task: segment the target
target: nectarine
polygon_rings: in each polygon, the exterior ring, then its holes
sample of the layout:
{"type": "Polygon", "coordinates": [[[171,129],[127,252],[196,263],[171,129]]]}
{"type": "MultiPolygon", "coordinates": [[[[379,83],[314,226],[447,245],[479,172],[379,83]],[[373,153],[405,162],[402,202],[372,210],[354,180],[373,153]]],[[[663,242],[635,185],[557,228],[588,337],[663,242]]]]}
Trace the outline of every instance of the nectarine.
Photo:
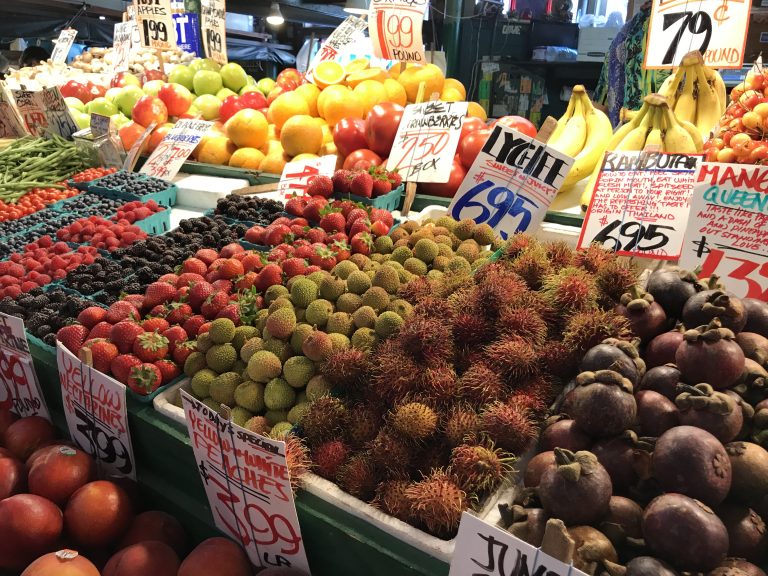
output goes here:
{"type": "Polygon", "coordinates": [[[241,547],[233,541],[223,537],[215,537],[204,541],[193,550],[181,565],[177,576],[209,576],[213,574],[218,574],[230,576],[251,576],[252,570],[248,557],[241,547]]]}
{"type": "Polygon", "coordinates": [[[64,506],[72,494],[94,478],[95,472],[94,462],[91,456],[80,450],[66,446],[60,446],[47,452],[35,460],[29,471],[28,482],[30,492],[47,498],[60,506],[64,506]]]}
{"type": "Polygon", "coordinates": [[[56,434],[54,427],[49,421],[39,416],[30,416],[16,421],[7,427],[4,437],[4,445],[19,459],[24,461],[36,450],[40,447],[55,440],[56,434]]]}
{"type": "Polygon", "coordinates": [[[47,554],[37,559],[25,569],[21,576],[100,576],[98,569],[85,557],[72,550],[62,550],[47,554]]]}
{"type": "Polygon", "coordinates": [[[133,508],[127,493],[121,488],[112,482],[106,481],[95,481],[84,485],[75,492],[68,501],[64,514],[65,521],[68,533],[74,543],[86,547],[106,547],[114,544],[125,534],[133,518],[133,508]]]}
{"type": "Polygon", "coordinates": [[[0,501],[13,495],[19,493],[24,489],[26,476],[24,465],[18,460],[12,457],[6,457],[0,456],[0,501]]]}
{"type": "Polygon", "coordinates": [[[13,569],[21,569],[40,556],[54,549],[63,530],[63,520],[61,510],[50,501],[37,495],[25,494],[18,494],[0,501],[0,568],[13,569]]]}
{"type": "Polygon", "coordinates": [[[174,517],[162,511],[147,511],[136,516],[120,544],[121,549],[141,542],[154,540],[166,543],[181,557],[186,553],[186,533],[179,521],[174,517]]]}
{"type": "Polygon", "coordinates": [[[172,548],[163,542],[155,541],[145,541],[122,549],[109,560],[102,571],[102,576],[176,576],[179,568],[179,558],[172,548]]]}

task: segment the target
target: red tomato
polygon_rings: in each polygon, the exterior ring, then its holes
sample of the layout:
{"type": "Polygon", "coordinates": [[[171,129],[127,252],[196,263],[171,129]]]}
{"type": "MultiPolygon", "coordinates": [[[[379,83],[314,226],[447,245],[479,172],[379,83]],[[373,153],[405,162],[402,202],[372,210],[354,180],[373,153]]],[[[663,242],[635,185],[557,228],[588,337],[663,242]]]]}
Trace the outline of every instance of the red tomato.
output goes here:
{"type": "Polygon", "coordinates": [[[487,124],[479,118],[475,117],[466,117],[463,123],[460,136],[460,142],[468,134],[475,131],[487,128],[487,124]]]}
{"type": "Polygon", "coordinates": [[[369,148],[365,136],[365,120],[354,118],[345,118],[338,121],[333,130],[333,139],[340,156],[344,157],[348,156],[356,150],[369,148]]]}
{"type": "Polygon", "coordinates": [[[395,103],[389,102],[383,102],[374,106],[368,114],[365,121],[365,134],[369,149],[383,156],[389,156],[404,111],[403,107],[395,103]]]}
{"type": "Polygon", "coordinates": [[[477,156],[491,133],[491,129],[481,129],[470,133],[460,141],[457,151],[462,165],[468,170],[471,166],[477,156]]]}
{"type": "Polygon", "coordinates": [[[63,97],[73,97],[78,98],[81,102],[85,103],[89,102],[93,98],[87,85],[74,80],[70,80],[61,86],[60,90],[63,97]]]}
{"type": "Polygon", "coordinates": [[[448,182],[444,183],[419,183],[420,191],[426,194],[448,198],[452,198],[460,186],[466,175],[466,171],[459,160],[454,158],[448,182]]]}
{"type": "Polygon", "coordinates": [[[537,135],[537,130],[534,124],[528,120],[520,116],[511,115],[513,116],[505,116],[495,121],[491,124],[491,128],[498,123],[510,128],[514,129],[532,138],[537,135]]]}
{"type": "Polygon", "coordinates": [[[343,169],[348,170],[353,170],[357,169],[366,170],[373,166],[379,166],[382,162],[382,158],[377,154],[371,150],[367,149],[358,149],[347,156],[343,164],[343,169]]]}

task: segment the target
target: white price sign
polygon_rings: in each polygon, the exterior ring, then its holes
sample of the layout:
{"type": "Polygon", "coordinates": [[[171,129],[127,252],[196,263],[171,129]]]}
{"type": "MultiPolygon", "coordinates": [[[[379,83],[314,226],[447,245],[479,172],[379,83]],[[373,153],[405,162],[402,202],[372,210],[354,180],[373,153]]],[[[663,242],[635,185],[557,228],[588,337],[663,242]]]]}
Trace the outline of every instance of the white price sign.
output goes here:
{"type": "Polygon", "coordinates": [[[66,59],[77,35],[77,30],[70,28],[61,30],[59,37],[55,42],[55,46],[51,56],[51,61],[55,64],[62,64],[66,62],[66,59]]]}
{"type": "Polygon", "coordinates": [[[291,568],[310,573],[295,506],[286,459],[284,442],[270,439],[248,431],[230,422],[182,390],[182,399],[190,441],[216,526],[223,532],[243,545],[253,565],[264,568],[272,566],[291,568]]]}
{"type": "Polygon", "coordinates": [[[20,138],[29,135],[28,131],[12,96],[5,83],[0,81],[0,138],[20,138]]]}
{"type": "Polygon", "coordinates": [[[227,64],[226,27],[226,7],[225,0],[201,0],[201,28],[203,32],[203,45],[206,56],[221,65],[227,64]]]}
{"type": "Polygon", "coordinates": [[[539,226],[573,163],[573,159],[539,141],[510,128],[497,123],[454,196],[448,209],[448,214],[457,219],[471,218],[478,223],[487,223],[505,239],[517,232],[532,232],[539,226]]]}
{"type": "Polygon", "coordinates": [[[648,69],[668,69],[679,66],[684,55],[690,51],[697,50],[702,53],[706,66],[723,69],[737,69],[742,67],[747,37],[752,0],[739,0],[733,3],[726,0],[701,0],[697,1],[665,0],[653,0],[652,10],[648,28],[644,67],[648,69]]]}
{"type": "Polygon", "coordinates": [[[367,23],[365,19],[354,16],[348,16],[331,34],[322,45],[313,58],[305,75],[308,80],[313,81],[312,71],[320,62],[333,60],[341,63],[346,51],[353,46],[360,37],[364,38],[363,33],[367,28],[367,23]]]}
{"type": "Polygon", "coordinates": [[[284,198],[288,198],[294,195],[304,195],[309,184],[309,180],[315,176],[322,175],[330,177],[334,174],[337,161],[336,155],[327,155],[322,157],[287,163],[284,168],[278,186],[278,193],[284,198]]]}
{"type": "Polygon", "coordinates": [[[426,64],[426,57],[422,37],[422,27],[429,0],[371,0],[369,11],[369,33],[374,55],[383,59],[426,64]]]}
{"type": "Polygon", "coordinates": [[[453,161],[459,141],[461,130],[468,106],[468,102],[450,102],[433,101],[420,104],[406,105],[387,164],[387,169],[391,171],[398,170],[405,182],[428,182],[443,183],[448,181],[453,161]]]}
{"type": "Polygon", "coordinates": [[[176,46],[176,38],[175,25],[173,21],[170,0],[134,0],[134,4],[142,46],[157,49],[169,49],[176,46]]]}
{"type": "Polygon", "coordinates": [[[137,24],[135,20],[128,20],[128,21],[115,24],[113,38],[113,73],[124,72],[129,70],[130,59],[133,42],[134,34],[138,33],[137,24]]]}
{"type": "Polygon", "coordinates": [[[30,353],[23,320],[19,318],[0,313],[0,408],[7,408],[21,417],[37,415],[50,420],[49,413],[34,369],[32,357],[30,353]]]}
{"type": "Polygon", "coordinates": [[[58,135],[68,139],[79,130],[58,87],[40,89],[40,91],[16,90],[12,92],[19,112],[29,133],[38,137],[48,137],[52,135],[58,135]]]}
{"type": "Polygon", "coordinates": [[[177,174],[186,160],[209,129],[213,126],[213,122],[193,119],[183,119],[178,121],[171,130],[160,143],[141,169],[140,173],[163,179],[170,180],[177,174]]]}
{"type": "Polygon", "coordinates": [[[136,468],[128,422],[126,403],[126,386],[90,367],[81,361],[57,341],[57,362],[66,421],[72,439],[80,448],[94,457],[101,474],[122,476],[136,479],[136,468]]]}

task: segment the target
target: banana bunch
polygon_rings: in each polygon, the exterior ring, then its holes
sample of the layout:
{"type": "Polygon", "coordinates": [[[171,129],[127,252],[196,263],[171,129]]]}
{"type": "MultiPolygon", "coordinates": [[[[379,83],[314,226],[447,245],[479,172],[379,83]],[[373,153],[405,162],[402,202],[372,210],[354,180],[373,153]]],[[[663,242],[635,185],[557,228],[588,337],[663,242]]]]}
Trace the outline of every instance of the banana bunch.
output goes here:
{"type": "MultiPolygon", "coordinates": [[[[630,121],[622,125],[611,137],[606,147],[608,151],[641,151],[651,147],[667,153],[694,154],[701,153],[703,149],[703,137],[697,126],[688,120],[682,120],[675,115],[666,97],[660,94],[652,94],[645,97],[643,105],[630,121]]],[[[598,163],[594,169],[581,197],[580,203],[584,211],[588,207],[601,167],[598,163]]]]}
{"type": "Polygon", "coordinates": [[[576,85],[573,89],[566,113],[558,120],[558,125],[548,140],[547,144],[557,150],[574,158],[574,163],[563,184],[562,189],[567,188],[588,176],[599,162],[612,134],[612,125],[607,115],[593,107],[583,85],[576,85]]]}

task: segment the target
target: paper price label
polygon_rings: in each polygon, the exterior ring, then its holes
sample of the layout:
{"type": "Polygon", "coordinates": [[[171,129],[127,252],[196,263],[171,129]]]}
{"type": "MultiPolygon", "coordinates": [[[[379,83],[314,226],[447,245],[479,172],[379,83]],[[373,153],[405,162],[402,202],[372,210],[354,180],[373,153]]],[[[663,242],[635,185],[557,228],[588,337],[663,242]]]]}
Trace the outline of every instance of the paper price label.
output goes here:
{"type": "Polygon", "coordinates": [[[644,67],[648,69],[666,69],[679,66],[683,56],[690,51],[697,50],[703,54],[706,65],[714,68],[727,69],[742,68],[747,37],[752,0],[653,0],[652,10],[648,30],[644,67]]]}
{"type": "Polygon", "coordinates": [[[45,136],[58,135],[67,139],[71,138],[73,134],[79,130],[58,87],[52,87],[50,88],[45,88],[36,93],[41,107],[45,112],[47,119],[47,127],[45,131],[45,136]]]}
{"type": "Polygon", "coordinates": [[[13,90],[12,93],[22,120],[28,132],[35,137],[43,137],[48,127],[48,119],[43,108],[42,109],[34,92],[29,90],[13,90]]]}
{"type": "Polygon", "coordinates": [[[109,134],[111,125],[111,118],[97,113],[92,113],[90,120],[90,130],[94,138],[97,138],[105,136],[109,134]]]}
{"type": "Polygon", "coordinates": [[[309,184],[309,180],[315,176],[319,175],[332,176],[335,170],[337,159],[336,155],[327,155],[322,157],[287,163],[284,168],[278,186],[278,193],[284,198],[288,198],[294,195],[304,195],[309,184]]]}
{"type": "Polygon", "coordinates": [[[134,0],[134,2],[142,46],[157,49],[169,49],[176,45],[175,25],[173,21],[170,0],[134,0]]]}
{"type": "Polygon", "coordinates": [[[116,475],[136,479],[135,462],[128,423],[126,404],[126,386],[88,366],[57,342],[57,362],[62,393],[62,398],[66,421],[72,439],[80,449],[92,455],[96,461],[101,475],[116,475]]]}
{"type": "Polygon", "coordinates": [[[365,19],[354,16],[348,16],[331,34],[322,45],[311,61],[305,76],[309,81],[313,81],[312,71],[321,62],[331,60],[341,62],[347,50],[353,46],[357,40],[361,37],[368,26],[365,19]]]}
{"type": "Polygon", "coordinates": [[[170,180],[177,174],[186,160],[199,143],[207,131],[213,126],[213,122],[191,119],[182,119],[177,122],[173,128],[160,143],[141,169],[140,173],[163,179],[170,180]]]}
{"type": "Polygon", "coordinates": [[[691,269],[701,266],[700,277],[711,277],[714,273],[724,280],[730,291],[740,297],[747,297],[768,301],[768,166],[746,166],[731,164],[703,163],[696,176],[688,225],[686,230],[680,262],[680,266],[691,269]]]}
{"type": "Polygon", "coordinates": [[[478,223],[487,223],[504,239],[517,232],[532,232],[542,221],[549,207],[573,163],[573,159],[513,129],[497,124],[461,184],[448,209],[448,214],[457,219],[472,218],[478,223]]]}
{"type": "Polygon", "coordinates": [[[285,454],[285,443],[260,436],[231,423],[182,390],[182,398],[190,440],[216,526],[226,534],[242,544],[253,564],[259,567],[290,567],[310,574],[295,506],[285,454]]]}
{"type": "Polygon", "coordinates": [[[23,320],[19,318],[0,313],[0,407],[9,409],[21,417],[37,415],[50,420],[49,414],[44,397],[41,391],[29,349],[23,320]]]}
{"type": "Polygon", "coordinates": [[[465,102],[446,102],[435,101],[406,106],[394,142],[387,164],[387,170],[398,170],[405,182],[430,182],[443,183],[448,181],[453,160],[458,144],[462,125],[469,105],[465,102]]]}
{"type": "Polygon", "coordinates": [[[134,34],[138,32],[137,23],[132,20],[115,24],[114,28],[113,43],[113,73],[125,72],[129,70],[130,58],[133,42],[134,34]]]}
{"type": "Polygon", "coordinates": [[[227,64],[226,27],[226,9],[225,0],[201,0],[201,28],[203,31],[203,46],[207,57],[222,65],[227,64]]]}
{"type": "Polygon", "coordinates": [[[369,11],[369,33],[374,53],[377,57],[405,62],[426,63],[426,57],[422,37],[422,27],[425,14],[428,4],[428,0],[371,0],[369,11]]]}
{"type": "Polygon", "coordinates": [[[16,105],[15,101],[4,82],[0,82],[0,138],[20,138],[29,135],[28,131],[16,105]]]}
{"type": "Polygon", "coordinates": [[[77,30],[70,28],[61,30],[59,37],[55,42],[55,46],[51,56],[51,61],[55,64],[61,64],[66,62],[66,59],[77,35],[77,30]]]}
{"type": "Polygon", "coordinates": [[[674,260],[680,256],[696,171],[703,157],[699,156],[653,152],[606,152],[579,238],[578,248],[585,248],[595,241],[620,255],[667,260],[674,260]]]}

